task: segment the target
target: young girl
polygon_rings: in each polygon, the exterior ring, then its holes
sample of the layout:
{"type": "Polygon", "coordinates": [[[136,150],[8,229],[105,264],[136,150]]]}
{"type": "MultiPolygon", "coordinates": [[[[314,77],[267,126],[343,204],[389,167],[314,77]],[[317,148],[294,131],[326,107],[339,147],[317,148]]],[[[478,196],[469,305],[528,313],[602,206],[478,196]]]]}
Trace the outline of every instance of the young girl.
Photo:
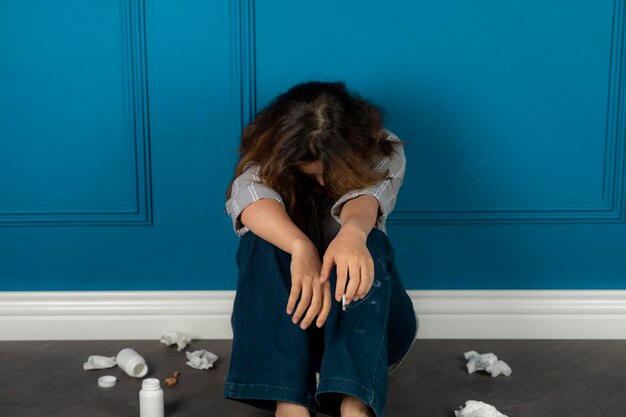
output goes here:
{"type": "Polygon", "coordinates": [[[382,126],[380,109],[348,90],[343,83],[308,82],[293,87],[273,100],[243,131],[234,178],[226,193],[226,208],[240,241],[236,256],[238,271],[237,289],[231,319],[233,342],[230,365],[223,396],[275,413],[277,417],[308,417],[318,412],[337,417],[382,417],[386,403],[388,375],[399,366],[415,341],[418,323],[411,301],[396,270],[394,252],[386,233],[386,219],[393,209],[404,175],[406,163],[402,141],[382,126]]]}

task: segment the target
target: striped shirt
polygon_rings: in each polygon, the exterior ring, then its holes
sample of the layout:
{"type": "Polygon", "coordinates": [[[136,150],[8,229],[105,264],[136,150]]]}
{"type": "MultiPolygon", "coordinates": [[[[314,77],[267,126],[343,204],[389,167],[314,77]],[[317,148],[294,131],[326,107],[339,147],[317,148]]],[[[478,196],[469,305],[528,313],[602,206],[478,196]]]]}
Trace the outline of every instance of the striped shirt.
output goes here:
{"type": "MultiPolygon", "coordinates": [[[[388,179],[382,180],[370,187],[352,190],[340,197],[333,205],[323,220],[326,224],[324,228],[327,243],[334,238],[341,226],[340,221],[340,215],[343,204],[349,200],[361,195],[372,195],[378,200],[380,208],[375,227],[386,233],[386,219],[392,211],[395,205],[398,192],[402,184],[406,167],[406,159],[402,143],[395,145],[395,150],[389,157],[385,157],[376,165],[376,170],[384,172],[389,169],[388,179]]],[[[231,196],[225,203],[227,213],[232,218],[233,230],[240,237],[250,230],[242,224],[239,217],[244,208],[254,202],[264,198],[269,198],[277,201],[285,208],[283,200],[279,193],[264,184],[259,175],[259,164],[249,163],[241,174],[233,183],[231,191],[231,196]]],[[[388,133],[387,140],[399,141],[398,137],[388,130],[384,130],[388,133]]]]}

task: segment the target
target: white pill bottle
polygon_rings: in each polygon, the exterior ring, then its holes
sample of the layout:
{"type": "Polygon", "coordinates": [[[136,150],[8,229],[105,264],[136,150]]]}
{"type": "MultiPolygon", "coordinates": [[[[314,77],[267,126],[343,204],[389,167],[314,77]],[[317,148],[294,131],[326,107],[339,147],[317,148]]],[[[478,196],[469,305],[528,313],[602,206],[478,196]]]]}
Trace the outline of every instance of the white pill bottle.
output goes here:
{"type": "Polygon", "coordinates": [[[140,405],[140,417],[164,417],[164,394],[162,388],[161,389],[159,379],[153,378],[145,378],[142,383],[142,388],[139,393],[140,405]]]}

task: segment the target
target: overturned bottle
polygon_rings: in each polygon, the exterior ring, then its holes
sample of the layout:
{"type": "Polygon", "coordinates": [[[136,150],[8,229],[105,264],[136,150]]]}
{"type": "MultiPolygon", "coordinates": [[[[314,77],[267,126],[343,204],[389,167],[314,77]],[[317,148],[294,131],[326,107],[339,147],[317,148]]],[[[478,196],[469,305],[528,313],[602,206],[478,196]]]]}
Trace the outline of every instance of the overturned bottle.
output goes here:
{"type": "Polygon", "coordinates": [[[125,371],[129,376],[133,377],[140,378],[146,375],[148,371],[148,367],[144,358],[140,355],[132,348],[125,348],[120,351],[116,357],[117,365],[125,371]]]}

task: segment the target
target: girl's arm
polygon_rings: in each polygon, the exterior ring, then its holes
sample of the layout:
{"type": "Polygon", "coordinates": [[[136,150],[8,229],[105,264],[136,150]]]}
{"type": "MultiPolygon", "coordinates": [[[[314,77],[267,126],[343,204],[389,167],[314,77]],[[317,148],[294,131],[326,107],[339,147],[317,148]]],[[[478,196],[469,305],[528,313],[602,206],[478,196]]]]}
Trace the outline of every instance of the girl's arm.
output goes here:
{"type": "Polygon", "coordinates": [[[378,217],[379,205],[378,200],[372,195],[365,194],[351,199],[344,204],[341,211],[341,228],[334,239],[329,245],[323,257],[323,264],[321,270],[321,282],[326,283],[335,264],[337,269],[337,279],[335,291],[335,299],[339,302],[345,292],[347,304],[353,300],[357,300],[365,295],[370,289],[374,279],[374,262],[367,248],[367,237],[374,226],[378,217]]]}
{"type": "Polygon", "coordinates": [[[326,283],[335,264],[337,268],[337,281],[335,293],[335,299],[339,301],[344,293],[348,304],[352,299],[357,300],[363,297],[370,289],[374,279],[374,262],[366,246],[367,236],[376,224],[380,229],[385,225],[387,217],[394,208],[397,197],[398,191],[402,184],[407,162],[403,146],[398,137],[389,131],[387,139],[400,142],[395,146],[395,152],[381,161],[377,167],[382,171],[388,170],[388,178],[368,188],[350,191],[340,198],[331,209],[332,216],[341,224],[341,228],[337,235],[329,245],[323,257],[323,263],[321,271],[321,281],[326,283]]]}
{"type": "Polygon", "coordinates": [[[302,244],[312,244],[309,239],[293,222],[286,212],[282,204],[273,199],[267,198],[263,198],[248,205],[241,213],[241,222],[251,231],[256,235],[269,242],[286,252],[292,254],[295,245],[302,244]]]}
{"type": "Polygon", "coordinates": [[[340,216],[342,226],[339,233],[349,233],[357,235],[365,242],[370,232],[373,228],[376,222],[378,216],[379,206],[378,200],[373,195],[361,195],[348,201],[343,206],[340,216]]]}

